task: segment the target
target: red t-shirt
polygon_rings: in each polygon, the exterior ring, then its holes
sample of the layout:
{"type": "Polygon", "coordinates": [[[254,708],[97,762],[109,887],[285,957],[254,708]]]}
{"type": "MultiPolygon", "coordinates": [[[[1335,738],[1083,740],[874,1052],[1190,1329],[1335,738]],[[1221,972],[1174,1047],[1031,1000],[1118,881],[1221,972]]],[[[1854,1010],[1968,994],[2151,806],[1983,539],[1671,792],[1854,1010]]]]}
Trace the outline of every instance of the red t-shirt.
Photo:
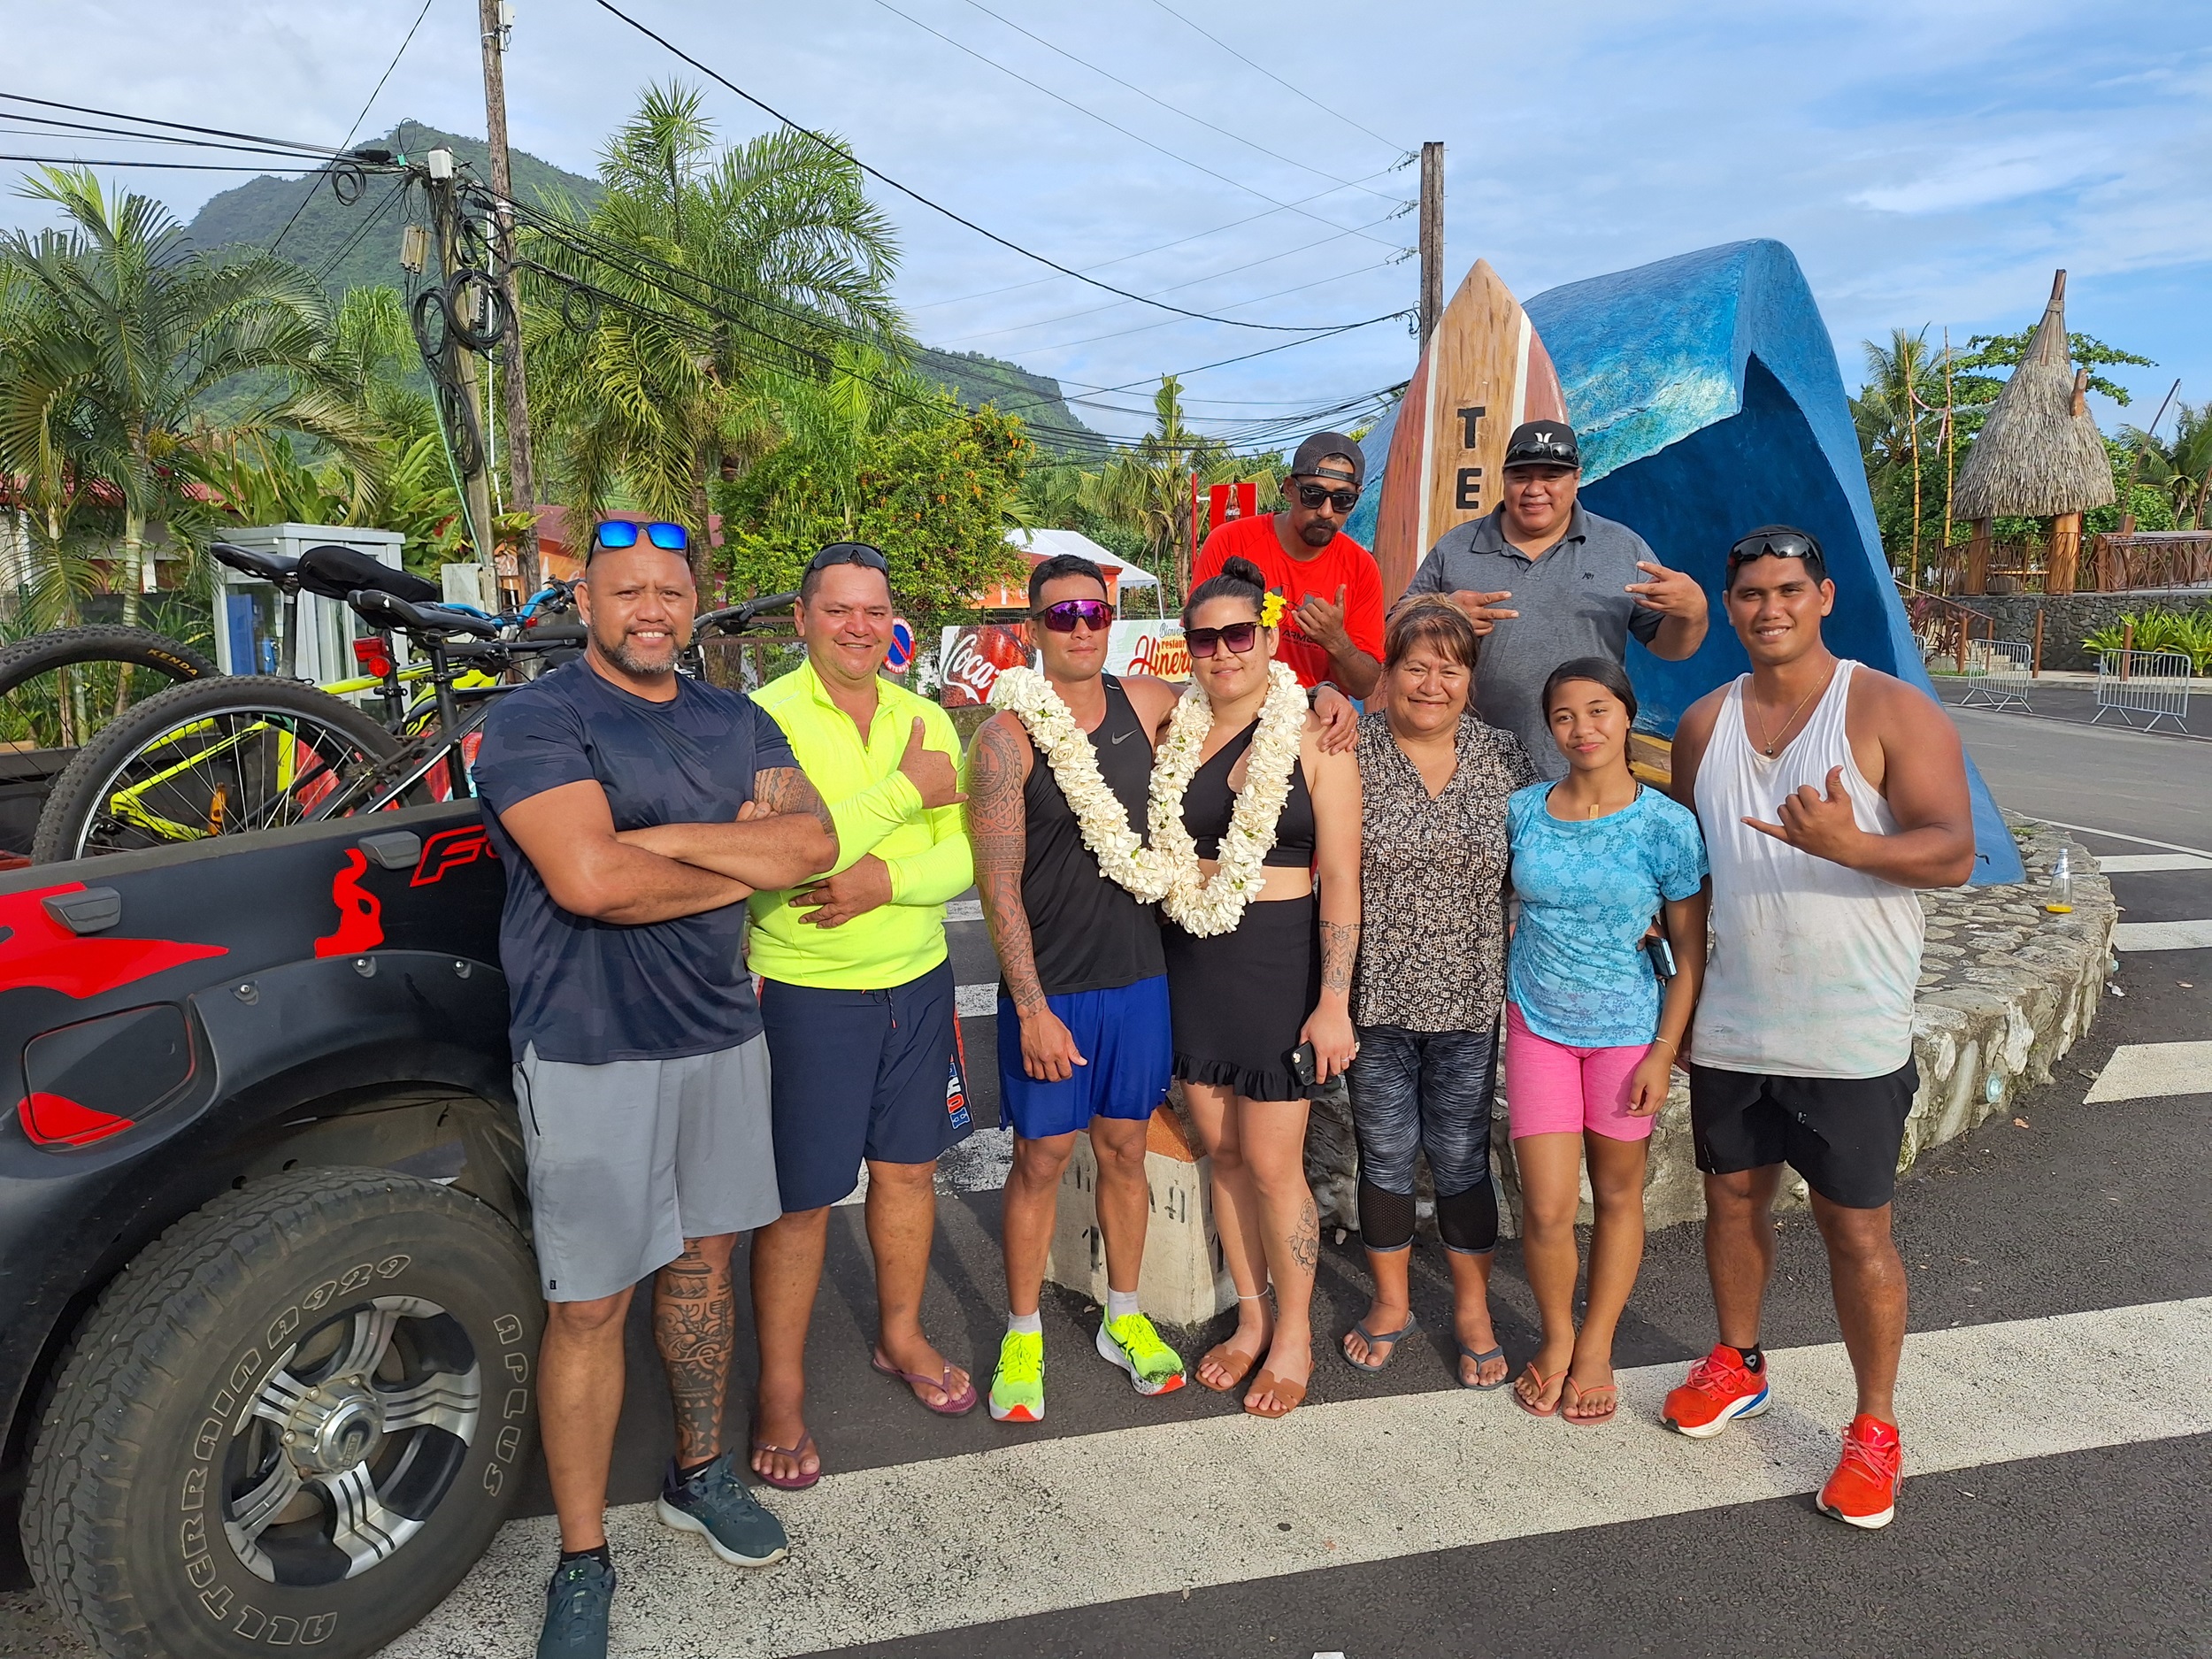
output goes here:
{"type": "Polygon", "coordinates": [[[1336,604],[1340,587],[1347,631],[1356,647],[1379,663],[1383,654],[1384,608],[1379,569],[1370,551],[1341,532],[1310,559],[1294,559],[1284,550],[1271,515],[1231,520],[1211,533],[1202,548],[1193,574],[1193,588],[1219,572],[1228,557],[1243,557],[1264,572],[1271,589],[1281,589],[1286,598],[1278,655],[1308,687],[1333,680],[1333,665],[1326,651],[1299,628],[1294,613],[1310,595],[1336,604]]]}

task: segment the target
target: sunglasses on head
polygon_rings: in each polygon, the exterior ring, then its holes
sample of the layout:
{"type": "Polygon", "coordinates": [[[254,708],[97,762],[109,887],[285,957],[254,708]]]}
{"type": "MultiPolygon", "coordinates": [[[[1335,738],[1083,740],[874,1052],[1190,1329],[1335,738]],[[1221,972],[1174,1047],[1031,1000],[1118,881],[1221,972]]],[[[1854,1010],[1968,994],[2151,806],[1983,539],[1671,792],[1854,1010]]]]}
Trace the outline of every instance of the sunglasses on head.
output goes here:
{"type": "Polygon", "coordinates": [[[1248,654],[1254,648],[1259,626],[1256,622],[1242,622],[1221,627],[1199,627],[1187,630],[1185,638],[1190,656],[1196,659],[1214,657],[1218,645],[1237,655],[1248,654]]]}
{"type": "Polygon", "coordinates": [[[1113,609],[1103,600],[1073,599],[1057,602],[1032,612],[1033,618],[1041,620],[1049,631],[1063,634],[1072,633],[1079,622],[1095,632],[1106,630],[1112,621],[1113,609]]]}
{"type": "Polygon", "coordinates": [[[1822,560],[1821,550],[1812,538],[1801,532],[1756,532],[1740,539],[1731,549],[1726,561],[1731,567],[1767,557],[1822,560]]]}
{"type": "Polygon", "coordinates": [[[1340,488],[1333,490],[1323,485],[1301,482],[1294,487],[1299,503],[1310,510],[1318,509],[1325,501],[1339,513],[1349,513],[1357,503],[1360,493],[1355,488],[1340,488]]]}
{"type": "Polygon", "coordinates": [[[649,545],[661,549],[681,552],[687,549],[687,533],[682,525],[666,522],[656,522],[641,525],[627,521],[605,521],[595,527],[593,549],[619,550],[638,546],[641,534],[649,545]]]}
{"type": "Polygon", "coordinates": [[[870,544],[855,541],[841,541],[825,546],[815,555],[807,566],[808,573],[817,572],[838,565],[855,565],[875,570],[889,577],[887,557],[880,549],[870,544]]]}

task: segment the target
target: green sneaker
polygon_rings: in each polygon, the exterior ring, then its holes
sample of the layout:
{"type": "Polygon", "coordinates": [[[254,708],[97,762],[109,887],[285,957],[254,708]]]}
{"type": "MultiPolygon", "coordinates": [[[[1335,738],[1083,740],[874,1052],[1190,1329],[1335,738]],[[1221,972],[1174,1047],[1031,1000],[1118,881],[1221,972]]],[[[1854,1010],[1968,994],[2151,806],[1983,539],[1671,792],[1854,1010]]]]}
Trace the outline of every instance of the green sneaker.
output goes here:
{"type": "Polygon", "coordinates": [[[1128,1373],[1137,1392],[1148,1397],[1181,1388],[1186,1379],[1182,1358],[1160,1339],[1149,1319],[1140,1312],[1102,1321],[1096,1340],[1100,1356],[1128,1373]]]}
{"type": "Polygon", "coordinates": [[[1004,1334],[989,1394],[988,1407],[992,1417],[1000,1422],[1038,1423],[1044,1419],[1042,1333],[1009,1332],[1004,1334]]]}

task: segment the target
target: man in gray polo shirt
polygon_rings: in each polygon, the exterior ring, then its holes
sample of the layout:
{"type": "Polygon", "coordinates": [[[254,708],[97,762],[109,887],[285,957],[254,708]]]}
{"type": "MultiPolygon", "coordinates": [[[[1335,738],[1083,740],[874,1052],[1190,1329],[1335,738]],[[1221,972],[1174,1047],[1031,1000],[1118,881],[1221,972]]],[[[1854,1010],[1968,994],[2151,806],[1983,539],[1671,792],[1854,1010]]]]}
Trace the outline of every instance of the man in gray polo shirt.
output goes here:
{"type": "Polygon", "coordinates": [[[1554,667],[1578,656],[1603,655],[1622,662],[1630,633],[1660,657],[1680,661],[1695,652],[1708,631],[1708,598],[1694,578],[1663,566],[1636,532],[1576,504],[1580,463],[1575,434],[1563,421],[1525,422],[1509,435],[1503,467],[1503,498],[1497,510],[1447,532],[1417,569],[1407,592],[1448,594],[1466,611],[1481,638],[1473,697],[1482,720],[1516,733],[1544,778],[1563,778],[1567,769],[1539,705],[1541,687],[1554,667]]]}

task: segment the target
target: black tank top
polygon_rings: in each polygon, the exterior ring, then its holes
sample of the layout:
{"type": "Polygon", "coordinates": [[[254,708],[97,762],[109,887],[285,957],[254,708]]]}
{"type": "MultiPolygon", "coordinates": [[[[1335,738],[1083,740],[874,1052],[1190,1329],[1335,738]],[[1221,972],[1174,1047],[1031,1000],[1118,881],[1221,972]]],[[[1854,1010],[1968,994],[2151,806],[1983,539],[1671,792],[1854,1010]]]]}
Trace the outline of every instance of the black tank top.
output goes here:
{"type": "MultiPolygon", "coordinates": [[[[1256,736],[1256,720],[1234,737],[1195,773],[1185,795],[1183,818],[1186,828],[1194,839],[1200,857],[1217,858],[1220,838],[1227,833],[1236,798],[1228,783],[1228,776],[1256,736]]],[[[1302,761],[1293,764],[1289,791],[1279,821],[1276,841],[1262,862],[1268,866],[1311,868],[1316,850],[1316,826],[1311,797],[1304,775],[1302,761]]]]}
{"type": "MultiPolygon", "coordinates": [[[[1156,911],[1102,875],[1094,856],[1083,843],[1080,827],[1047,761],[1033,742],[1033,764],[1024,788],[1026,841],[1021,890],[1040,982],[1047,995],[1119,987],[1164,973],[1165,968],[1156,911]]],[[[1104,675],[1107,715],[1089,736],[1104,780],[1124,806],[1132,827],[1143,833],[1154,750],[1118,680],[1104,675]]]]}

